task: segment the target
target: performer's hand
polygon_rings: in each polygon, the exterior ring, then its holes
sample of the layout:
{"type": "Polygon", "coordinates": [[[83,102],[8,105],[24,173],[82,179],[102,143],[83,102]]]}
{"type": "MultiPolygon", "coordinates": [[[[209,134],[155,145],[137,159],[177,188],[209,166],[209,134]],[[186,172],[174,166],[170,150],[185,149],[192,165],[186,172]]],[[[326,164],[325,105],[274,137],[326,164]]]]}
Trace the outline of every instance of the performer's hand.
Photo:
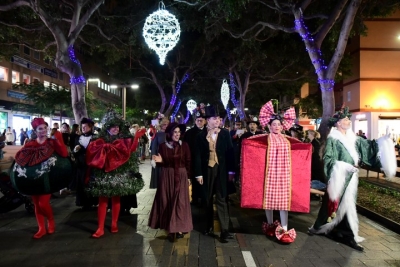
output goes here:
{"type": "Polygon", "coordinates": [[[235,174],[229,174],[228,178],[229,180],[229,182],[233,182],[235,178],[235,174]]]}
{"type": "Polygon", "coordinates": [[[81,146],[80,145],[76,145],[74,148],[74,152],[78,152],[81,148],[81,146]]]}
{"type": "Polygon", "coordinates": [[[203,177],[200,177],[196,178],[197,182],[201,185],[203,185],[203,177]]]}
{"type": "Polygon", "coordinates": [[[191,179],[188,179],[189,187],[191,184],[191,179]]]}
{"type": "Polygon", "coordinates": [[[161,163],[162,162],[162,158],[160,154],[158,153],[157,155],[153,155],[152,158],[156,163],[161,163]]]}

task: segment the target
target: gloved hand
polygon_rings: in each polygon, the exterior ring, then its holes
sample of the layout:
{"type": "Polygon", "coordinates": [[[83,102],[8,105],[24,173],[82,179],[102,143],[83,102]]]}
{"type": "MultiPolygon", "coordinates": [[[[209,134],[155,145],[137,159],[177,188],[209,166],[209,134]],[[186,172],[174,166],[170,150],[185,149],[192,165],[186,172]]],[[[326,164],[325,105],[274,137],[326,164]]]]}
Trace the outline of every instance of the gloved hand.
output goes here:
{"type": "Polygon", "coordinates": [[[346,170],[349,172],[354,173],[359,171],[360,170],[356,167],[350,164],[349,163],[346,167],[346,170]]]}

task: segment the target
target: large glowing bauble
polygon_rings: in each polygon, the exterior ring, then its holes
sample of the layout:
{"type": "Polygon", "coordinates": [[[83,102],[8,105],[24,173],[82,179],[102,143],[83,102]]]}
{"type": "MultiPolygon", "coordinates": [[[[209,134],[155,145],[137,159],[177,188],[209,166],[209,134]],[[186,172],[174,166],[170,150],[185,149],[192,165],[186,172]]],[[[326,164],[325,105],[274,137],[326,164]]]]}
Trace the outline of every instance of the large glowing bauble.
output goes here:
{"type": "Polygon", "coordinates": [[[229,87],[226,80],[224,78],[221,88],[221,100],[224,106],[224,108],[226,108],[229,101],[230,96],[230,92],[229,87]]]}
{"type": "Polygon", "coordinates": [[[178,21],[174,15],[165,10],[164,4],[160,1],[160,6],[158,11],[154,12],[147,17],[143,29],[143,34],[145,41],[151,49],[155,51],[158,55],[160,60],[160,64],[164,65],[166,56],[169,51],[173,49],[179,40],[180,34],[180,26],[178,21]]]}
{"type": "Polygon", "coordinates": [[[191,115],[193,112],[193,111],[197,106],[197,105],[196,101],[195,101],[191,99],[191,100],[188,101],[186,105],[187,108],[191,115]]]}

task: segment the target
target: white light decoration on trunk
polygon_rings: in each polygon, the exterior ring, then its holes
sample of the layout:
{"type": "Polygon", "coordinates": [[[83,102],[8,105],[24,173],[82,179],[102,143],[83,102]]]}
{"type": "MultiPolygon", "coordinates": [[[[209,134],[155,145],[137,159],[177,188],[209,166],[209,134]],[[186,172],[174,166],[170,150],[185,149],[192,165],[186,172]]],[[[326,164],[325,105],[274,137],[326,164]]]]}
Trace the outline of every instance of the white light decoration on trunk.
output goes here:
{"type": "Polygon", "coordinates": [[[221,88],[221,100],[224,106],[224,108],[226,108],[229,101],[230,95],[229,87],[227,83],[226,79],[224,79],[221,88]]]}
{"type": "Polygon", "coordinates": [[[161,1],[159,6],[159,10],[149,15],[146,19],[143,29],[143,35],[148,46],[155,51],[158,55],[160,59],[160,64],[164,65],[166,56],[168,52],[174,48],[178,41],[180,36],[180,26],[178,21],[174,15],[165,10],[165,4],[161,1]]]}
{"type": "Polygon", "coordinates": [[[187,108],[191,115],[193,112],[193,111],[197,106],[196,100],[195,102],[192,98],[191,100],[188,101],[186,105],[187,108]]]}

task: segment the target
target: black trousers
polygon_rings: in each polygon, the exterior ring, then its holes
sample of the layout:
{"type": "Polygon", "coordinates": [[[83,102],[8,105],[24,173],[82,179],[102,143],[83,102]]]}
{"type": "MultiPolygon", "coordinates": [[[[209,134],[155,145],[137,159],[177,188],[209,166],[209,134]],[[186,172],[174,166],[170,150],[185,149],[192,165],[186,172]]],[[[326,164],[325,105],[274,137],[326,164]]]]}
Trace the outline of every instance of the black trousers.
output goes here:
{"type": "Polygon", "coordinates": [[[205,229],[213,229],[214,217],[213,200],[215,194],[217,212],[222,231],[226,230],[227,231],[229,227],[229,217],[228,206],[226,200],[226,198],[222,196],[221,191],[221,183],[220,178],[218,174],[218,163],[213,167],[208,167],[208,195],[206,200],[203,204],[203,212],[205,216],[205,229]]]}

